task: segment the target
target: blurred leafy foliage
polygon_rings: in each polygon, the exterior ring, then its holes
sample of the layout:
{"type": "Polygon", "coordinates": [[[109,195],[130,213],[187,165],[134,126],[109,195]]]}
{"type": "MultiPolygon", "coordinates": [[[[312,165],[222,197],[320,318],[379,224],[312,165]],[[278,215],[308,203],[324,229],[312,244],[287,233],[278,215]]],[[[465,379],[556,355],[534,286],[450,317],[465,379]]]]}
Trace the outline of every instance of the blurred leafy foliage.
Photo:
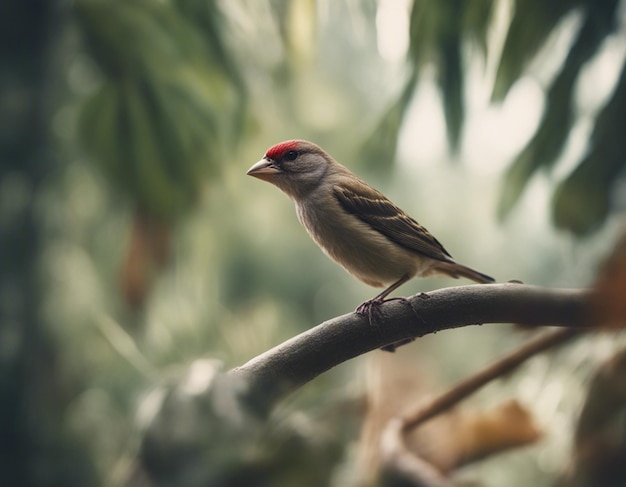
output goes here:
{"type": "MultiPolygon", "coordinates": [[[[239,417],[234,407],[223,410],[224,392],[196,395],[189,392],[176,367],[208,352],[232,365],[263,351],[321,317],[314,298],[323,271],[297,259],[300,243],[288,232],[267,246],[271,226],[281,219],[280,214],[231,187],[233,174],[241,181],[248,166],[264,143],[287,131],[298,132],[306,123],[299,90],[333,94],[325,81],[316,91],[302,81],[316,51],[316,2],[244,2],[79,0],[72,5],[79,42],[69,46],[70,58],[96,80],[70,87],[65,108],[78,106],[74,132],[63,141],[69,159],[49,189],[42,219],[51,223],[53,236],[42,259],[45,279],[62,280],[62,286],[51,286],[44,303],[65,353],[63,366],[89,385],[72,391],[75,396],[68,409],[69,427],[87,439],[86,454],[97,459],[95,467],[107,485],[120,484],[135,472],[127,462],[138,455],[155,485],[188,485],[208,479],[215,485],[284,485],[326,485],[343,452],[344,432],[355,429],[354,421],[314,420],[290,407],[265,424],[257,418],[239,417]],[[111,291],[116,282],[110,269],[122,260],[124,293],[143,306],[129,312],[111,291]],[[160,273],[148,293],[133,288],[137,275],[160,273]],[[129,426],[138,408],[140,419],[157,417],[141,435],[129,426]],[[242,225],[246,207],[257,218],[242,225]],[[149,410],[156,403],[164,405],[157,416],[149,410]],[[84,164],[84,153],[96,164],[84,164]],[[294,323],[278,330],[277,323],[294,323]],[[281,119],[273,110],[289,114],[281,119]],[[275,265],[282,259],[291,265],[275,265]]],[[[300,402],[320,404],[317,395],[334,381],[325,377],[300,402]]],[[[323,315],[339,313],[339,300],[324,307],[323,315]]],[[[348,120],[354,109],[341,115],[348,120]]]]}
{"type": "Polygon", "coordinates": [[[227,56],[218,33],[218,11],[210,6],[211,2],[184,1],[167,3],[145,0],[120,1],[110,0],[79,0],[75,5],[78,23],[81,27],[93,58],[102,72],[103,83],[85,103],[80,122],[82,142],[117,187],[123,188],[142,210],[162,219],[172,219],[186,212],[196,200],[204,178],[211,169],[215,172],[223,156],[222,147],[235,141],[235,136],[240,133],[242,95],[244,90],[239,73],[227,56]]]}
{"type": "Polygon", "coordinates": [[[388,165],[394,160],[398,136],[403,122],[405,113],[420,82],[420,71],[426,64],[433,64],[437,72],[437,82],[443,94],[444,114],[448,129],[448,139],[451,149],[455,152],[459,150],[462,134],[462,128],[465,116],[464,77],[465,68],[463,54],[464,43],[467,38],[478,45],[484,54],[488,48],[487,35],[494,6],[494,0],[475,0],[471,1],[453,0],[428,0],[426,1],[414,1],[410,12],[408,66],[409,74],[400,95],[383,116],[366,143],[362,154],[364,158],[385,167],[385,161],[388,165]]]}
{"type": "MultiPolygon", "coordinates": [[[[319,378],[262,424],[221,402],[222,377],[198,395],[196,382],[179,370],[193,371],[196,358],[208,353],[232,367],[313,324],[345,311],[369,291],[346,285],[352,280],[321,257],[312,264],[310,243],[295,222],[292,208],[269,188],[247,192],[242,174],[271,140],[305,135],[323,145],[332,141],[334,155],[366,165],[345,148],[357,145],[394,88],[401,92],[369,139],[370,168],[389,169],[400,129],[424,66],[433,63],[441,70],[438,81],[445,93],[451,146],[459,148],[464,118],[463,83],[465,43],[469,38],[485,52],[495,1],[425,1],[412,4],[406,80],[384,62],[375,49],[377,0],[346,2],[303,0],[77,0],[69,5],[81,38],[67,43],[67,18],[32,14],[26,2],[16,2],[27,12],[1,32],[27,33],[30,42],[14,42],[4,60],[24,67],[25,74],[2,102],[2,140],[10,146],[2,162],[0,210],[4,262],[1,295],[0,347],[9,387],[3,390],[4,450],[30,485],[96,485],[119,485],[133,467],[140,450],[155,479],[160,473],[190,475],[192,479],[227,478],[236,483],[266,480],[268,485],[345,484],[358,472],[349,452],[361,410],[336,411],[353,391],[354,371],[335,370],[319,378]],[[128,262],[139,265],[148,257],[164,267],[142,309],[131,313],[116,298],[114,269],[130,235],[128,262]],[[82,85],[75,74],[87,64],[96,82],[82,85]],[[88,165],[73,149],[78,142],[96,165],[88,165]],[[43,31],[59,38],[44,50],[43,31]],[[31,42],[39,42],[34,54],[28,50],[31,42]],[[78,118],[67,116],[79,104],[78,118]],[[53,66],[47,80],[43,64],[53,66]],[[138,433],[136,422],[149,425],[138,433]],[[56,154],[54,162],[40,155],[56,154]],[[49,114],[47,104],[59,109],[49,114]]],[[[430,376],[457,360],[465,372],[469,354],[457,353],[468,341],[452,352],[434,352],[449,359],[424,366],[430,376]]],[[[593,353],[586,349],[561,367],[553,380],[556,386],[593,353]]],[[[618,157],[610,170],[598,176],[600,185],[620,170],[618,157]]],[[[544,253],[536,261],[556,266],[554,254],[544,253]]],[[[545,367],[532,376],[537,384],[547,375],[545,367]]],[[[577,218],[576,201],[564,204],[577,218]]],[[[2,74],[0,88],[15,78],[2,74]]],[[[598,133],[598,149],[609,147],[598,133]]],[[[476,344],[476,356],[489,347],[476,344]]]]}
{"type": "Polygon", "coordinates": [[[612,190],[626,163],[626,141],[620,129],[626,125],[626,64],[625,64],[613,94],[597,117],[590,141],[588,153],[568,177],[557,186],[553,200],[555,223],[559,227],[568,229],[578,234],[584,234],[598,227],[607,217],[610,210],[612,190]]]}
{"type": "MultiPolygon", "coordinates": [[[[520,197],[531,176],[539,169],[548,169],[554,165],[566,142],[575,119],[574,104],[574,89],[581,70],[597,51],[604,39],[611,33],[616,22],[618,0],[599,2],[555,2],[548,5],[543,2],[521,2],[517,5],[504,48],[494,88],[494,99],[502,99],[554,27],[574,8],[582,9],[583,20],[576,37],[560,70],[548,89],[543,117],[534,136],[525,148],[513,162],[506,174],[499,209],[500,216],[506,216],[520,197]],[[530,18],[543,19],[534,29],[527,29],[530,18]]],[[[604,113],[597,118],[589,154],[572,173],[556,190],[553,205],[553,216],[556,225],[581,236],[596,229],[605,219],[608,213],[608,198],[619,171],[614,163],[615,159],[626,161],[626,153],[621,147],[615,147],[600,157],[591,155],[597,147],[597,137],[617,140],[611,132],[611,124],[619,123],[619,113],[626,111],[623,101],[614,96],[607,104],[604,113]],[[597,176],[585,181],[589,186],[581,188],[580,173],[589,172],[590,159],[593,159],[593,172],[597,176]],[[609,124],[600,119],[612,117],[609,124]]],[[[626,89],[626,79],[621,78],[616,90],[626,89]]]]}
{"type": "Polygon", "coordinates": [[[65,374],[62,366],[63,354],[56,345],[44,317],[45,313],[41,304],[45,292],[40,284],[40,257],[46,246],[45,231],[40,220],[35,200],[59,162],[49,148],[52,141],[48,127],[49,43],[59,24],[53,4],[45,0],[29,2],[4,1],[0,6],[0,162],[0,306],[0,473],[2,484],[8,486],[41,486],[64,485],[69,487],[98,484],[98,475],[94,461],[85,448],[85,440],[66,428],[67,407],[71,403],[75,390],[84,386],[83,382],[65,374]]]}
{"type": "MultiPolygon", "coordinates": [[[[562,153],[576,119],[575,88],[582,70],[598,51],[604,41],[613,33],[618,21],[618,0],[589,1],[581,0],[561,0],[550,2],[539,0],[522,0],[511,2],[511,18],[497,66],[492,95],[493,102],[501,102],[516,82],[526,74],[530,65],[549,38],[569,16],[576,12],[582,20],[564,61],[547,88],[544,112],[535,134],[511,164],[504,178],[498,210],[499,218],[505,218],[516,204],[530,180],[538,171],[551,169],[562,153]]],[[[393,160],[395,144],[412,91],[418,85],[420,78],[416,71],[428,62],[435,65],[442,95],[450,145],[455,152],[460,144],[464,119],[464,62],[467,45],[475,46],[486,58],[498,46],[487,42],[494,23],[494,12],[498,4],[490,0],[477,0],[462,2],[455,0],[427,0],[413,2],[410,20],[409,64],[411,72],[404,90],[373,132],[381,137],[369,141],[365,152],[378,160],[393,160]]],[[[626,150],[620,142],[623,138],[618,134],[626,108],[620,92],[626,89],[626,78],[621,76],[613,95],[595,121],[594,131],[588,152],[577,168],[557,186],[551,208],[555,225],[580,236],[596,231],[605,220],[610,210],[610,196],[626,162],[626,150]]]]}
{"type": "Polygon", "coordinates": [[[100,85],[84,102],[79,122],[80,143],[117,190],[121,190],[136,206],[133,237],[122,266],[120,282],[125,300],[134,307],[142,306],[157,274],[169,258],[169,224],[181,218],[193,208],[207,179],[216,175],[224,158],[224,148],[234,145],[242,131],[246,93],[241,75],[225,48],[219,28],[220,13],[214,3],[185,0],[167,3],[150,0],[78,0],[74,6],[76,19],[92,58],[102,74],[100,85]]]}

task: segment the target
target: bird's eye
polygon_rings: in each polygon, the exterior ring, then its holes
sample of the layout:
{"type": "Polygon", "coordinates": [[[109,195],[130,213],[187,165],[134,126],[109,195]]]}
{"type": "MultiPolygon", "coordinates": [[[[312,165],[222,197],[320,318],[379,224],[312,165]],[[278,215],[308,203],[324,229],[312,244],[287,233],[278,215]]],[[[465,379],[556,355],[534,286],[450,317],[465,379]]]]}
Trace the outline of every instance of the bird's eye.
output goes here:
{"type": "Polygon", "coordinates": [[[284,156],[284,159],[288,161],[294,161],[298,156],[299,155],[297,151],[293,150],[289,150],[291,151],[286,152],[284,156]]]}

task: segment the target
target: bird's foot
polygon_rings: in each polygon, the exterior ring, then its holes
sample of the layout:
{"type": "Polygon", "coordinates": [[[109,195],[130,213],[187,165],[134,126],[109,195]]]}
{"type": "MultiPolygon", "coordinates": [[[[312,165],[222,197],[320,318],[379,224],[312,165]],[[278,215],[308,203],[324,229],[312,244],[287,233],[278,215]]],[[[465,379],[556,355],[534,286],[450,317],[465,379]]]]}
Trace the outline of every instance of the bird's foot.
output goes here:
{"type": "MultiPolygon", "coordinates": [[[[355,311],[358,314],[362,316],[367,316],[371,318],[373,314],[374,315],[380,316],[381,313],[379,308],[383,304],[387,302],[394,301],[400,301],[408,305],[415,312],[417,311],[412,304],[408,299],[404,297],[400,297],[384,298],[377,297],[364,302],[357,307],[355,311]]],[[[423,293],[422,294],[428,298],[429,296],[423,293]]]]}
{"type": "Polygon", "coordinates": [[[378,298],[374,298],[364,302],[357,307],[355,311],[358,314],[362,316],[368,316],[371,325],[372,323],[372,318],[375,314],[378,318],[381,313],[379,308],[385,301],[385,299],[378,298]]]}
{"type": "MultiPolygon", "coordinates": [[[[355,311],[359,315],[368,317],[370,325],[376,327],[378,330],[378,326],[374,323],[374,318],[380,318],[381,314],[380,307],[383,303],[391,301],[400,301],[410,306],[414,313],[418,316],[415,308],[407,298],[401,297],[395,297],[386,299],[378,297],[366,301],[358,306],[355,311]]],[[[416,339],[414,338],[406,338],[392,343],[380,348],[380,350],[393,353],[400,346],[410,343],[416,339]]]]}

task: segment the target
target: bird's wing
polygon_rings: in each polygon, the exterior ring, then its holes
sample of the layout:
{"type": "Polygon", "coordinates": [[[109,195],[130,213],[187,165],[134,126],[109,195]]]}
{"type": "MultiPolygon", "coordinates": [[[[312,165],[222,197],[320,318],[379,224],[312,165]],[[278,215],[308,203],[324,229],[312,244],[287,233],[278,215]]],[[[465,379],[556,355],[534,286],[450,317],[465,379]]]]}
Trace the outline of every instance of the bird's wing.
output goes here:
{"type": "Polygon", "coordinates": [[[412,251],[423,254],[433,259],[450,262],[452,258],[442,245],[421,225],[393,203],[381,193],[373,188],[363,181],[357,178],[344,178],[340,184],[334,186],[334,194],[344,210],[358,218],[394,242],[412,251]]]}

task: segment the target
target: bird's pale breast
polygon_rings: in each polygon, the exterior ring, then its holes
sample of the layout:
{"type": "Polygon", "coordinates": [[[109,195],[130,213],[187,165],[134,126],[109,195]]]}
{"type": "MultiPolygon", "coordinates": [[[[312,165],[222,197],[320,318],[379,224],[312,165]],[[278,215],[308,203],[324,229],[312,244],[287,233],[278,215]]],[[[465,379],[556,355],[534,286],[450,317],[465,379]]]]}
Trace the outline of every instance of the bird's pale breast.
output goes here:
{"type": "Polygon", "coordinates": [[[334,201],[332,195],[314,195],[318,198],[325,198],[324,204],[313,204],[303,205],[296,203],[298,218],[315,242],[323,249],[325,253],[342,266],[350,273],[362,281],[372,286],[381,287],[396,281],[406,274],[410,277],[420,274],[430,267],[431,260],[401,247],[356,217],[343,211],[338,202],[334,201]]]}

